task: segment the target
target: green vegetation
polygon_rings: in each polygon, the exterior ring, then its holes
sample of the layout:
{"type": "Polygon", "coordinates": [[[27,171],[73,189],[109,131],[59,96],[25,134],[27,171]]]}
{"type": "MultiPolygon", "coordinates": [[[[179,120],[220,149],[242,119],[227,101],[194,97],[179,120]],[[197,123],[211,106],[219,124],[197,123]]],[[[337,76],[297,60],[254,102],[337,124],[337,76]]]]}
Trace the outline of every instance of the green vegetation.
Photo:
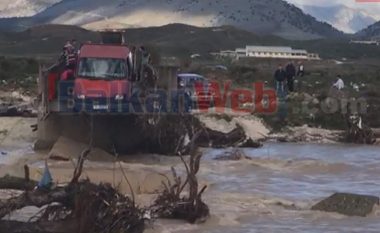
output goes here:
{"type": "MultiPolygon", "coordinates": [[[[304,61],[306,76],[297,78],[297,84],[296,82],[297,93],[290,96],[285,101],[281,102],[277,113],[268,115],[262,115],[265,121],[275,129],[279,129],[285,126],[299,126],[306,125],[331,129],[346,129],[346,123],[345,115],[340,111],[333,113],[328,113],[322,109],[322,104],[329,95],[330,88],[335,81],[338,74],[342,76],[346,86],[345,91],[348,100],[352,98],[358,99],[363,97],[367,102],[368,106],[367,113],[363,115],[363,121],[373,127],[380,127],[380,119],[377,117],[380,113],[380,93],[377,91],[380,87],[380,67],[377,66],[379,60],[368,59],[362,60],[348,60],[343,63],[330,60],[322,61],[304,61]],[[309,109],[317,109],[313,112],[304,111],[305,100],[309,109]]],[[[227,71],[219,70],[215,70],[215,65],[218,61],[209,61],[208,65],[202,65],[198,62],[193,63],[186,71],[199,73],[204,75],[210,79],[221,81],[226,80],[232,80],[234,86],[245,88],[251,88],[252,82],[264,82],[267,88],[274,88],[274,80],[273,75],[279,63],[286,66],[287,60],[262,59],[245,59],[240,61],[230,62],[221,59],[219,64],[229,67],[227,71]]]]}
{"type": "Polygon", "coordinates": [[[30,88],[36,86],[36,78],[38,74],[39,65],[37,60],[32,58],[10,58],[0,57],[0,80],[2,88],[13,87],[30,88]]]}
{"type": "MultiPolygon", "coordinates": [[[[161,57],[170,58],[175,57],[182,66],[182,71],[200,73],[211,79],[220,81],[227,80],[232,80],[234,86],[249,88],[253,82],[265,82],[268,88],[273,88],[273,74],[279,63],[286,66],[287,60],[262,59],[246,59],[235,61],[225,59],[217,60],[208,53],[228,49],[233,49],[250,44],[291,46],[295,48],[303,48],[321,54],[323,61],[305,61],[306,75],[298,80],[298,91],[320,102],[325,99],[337,74],[341,74],[347,87],[347,96],[357,98],[363,97],[368,101],[369,109],[364,118],[372,127],[380,127],[380,100],[380,95],[378,91],[380,87],[380,46],[350,44],[347,40],[288,41],[274,36],[259,36],[252,33],[229,26],[217,28],[201,28],[178,24],[160,27],[132,29],[127,29],[127,38],[130,44],[139,45],[145,45],[152,53],[152,58],[155,64],[160,63],[161,57]],[[214,65],[225,65],[229,70],[217,69],[214,65]],[[201,58],[191,59],[190,54],[200,54],[201,58]]],[[[64,26],[50,25],[30,29],[24,32],[14,33],[4,33],[0,37],[0,80],[3,89],[11,86],[28,88],[35,87],[38,70],[38,60],[42,59],[54,62],[61,50],[63,43],[68,39],[76,38],[80,41],[91,40],[95,42],[99,39],[98,33],[89,31],[73,26],[64,26]],[[34,58],[20,58],[28,56],[34,58]]],[[[300,113],[292,109],[298,109],[302,100],[297,97],[287,101],[285,106],[287,113],[286,119],[281,119],[277,115],[263,117],[273,126],[277,124],[301,125],[305,124],[330,128],[342,128],[345,124],[341,115],[327,114],[318,111],[314,115],[300,113]]]]}

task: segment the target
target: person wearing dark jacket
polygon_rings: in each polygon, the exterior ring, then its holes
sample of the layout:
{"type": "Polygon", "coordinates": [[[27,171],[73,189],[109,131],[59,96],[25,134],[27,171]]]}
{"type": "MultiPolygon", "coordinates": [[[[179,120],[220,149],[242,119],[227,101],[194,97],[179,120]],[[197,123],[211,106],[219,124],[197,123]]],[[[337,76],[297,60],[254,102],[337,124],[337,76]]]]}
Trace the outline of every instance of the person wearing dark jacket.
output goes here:
{"type": "Polygon", "coordinates": [[[286,73],[282,66],[283,65],[279,65],[277,70],[276,71],[274,75],[276,86],[276,91],[278,96],[283,96],[285,93],[285,87],[286,73]]]}
{"type": "Polygon", "coordinates": [[[294,81],[296,74],[296,69],[293,63],[294,62],[290,62],[286,67],[286,75],[288,90],[290,92],[294,92],[294,81]]]}

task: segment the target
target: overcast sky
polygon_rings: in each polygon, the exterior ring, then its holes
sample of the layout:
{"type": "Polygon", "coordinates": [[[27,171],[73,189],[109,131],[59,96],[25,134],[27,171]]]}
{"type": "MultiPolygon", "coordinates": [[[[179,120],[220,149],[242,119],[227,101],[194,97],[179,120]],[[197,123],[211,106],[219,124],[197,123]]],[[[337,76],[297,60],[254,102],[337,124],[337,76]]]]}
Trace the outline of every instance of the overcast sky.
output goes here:
{"type": "Polygon", "coordinates": [[[373,14],[380,15],[380,1],[377,3],[359,3],[355,1],[357,0],[286,0],[289,2],[298,5],[296,4],[305,5],[312,5],[327,6],[332,5],[343,4],[348,6],[352,8],[360,8],[364,9],[373,14]]]}

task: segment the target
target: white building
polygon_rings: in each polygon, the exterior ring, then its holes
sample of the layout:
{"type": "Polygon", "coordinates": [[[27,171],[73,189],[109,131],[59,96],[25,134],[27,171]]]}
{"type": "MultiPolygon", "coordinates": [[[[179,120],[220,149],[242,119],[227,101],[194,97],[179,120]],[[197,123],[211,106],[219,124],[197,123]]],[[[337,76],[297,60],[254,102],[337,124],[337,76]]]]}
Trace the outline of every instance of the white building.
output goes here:
{"type": "Polygon", "coordinates": [[[246,46],[246,48],[239,48],[234,51],[228,50],[230,51],[221,51],[218,56],[226,57],[230,57],[238,59],[247,57],[258,58],[273,58],[282,59],[280,58],[287,59],[300,59],[319,60],[320,58],[318,54],[313,53],[309,53],[305,50],[293,49],[290,47],[268,46],[246,46]]]}
{"type": "Polygon", "coordinates": [[[246,57],[247,55],[247,50],[244,48],[238,48],[235,50],[236,56],[237,60],[238,59],[242,57],[246,57]]]}
{"type": "Polygon", "coordinates": [[[230,50],[223,50],[225,51],[220,51],[220,53],[212,53],[212,55],[215,55],[223,57],[236,57],[236,51],[230,50]]]}

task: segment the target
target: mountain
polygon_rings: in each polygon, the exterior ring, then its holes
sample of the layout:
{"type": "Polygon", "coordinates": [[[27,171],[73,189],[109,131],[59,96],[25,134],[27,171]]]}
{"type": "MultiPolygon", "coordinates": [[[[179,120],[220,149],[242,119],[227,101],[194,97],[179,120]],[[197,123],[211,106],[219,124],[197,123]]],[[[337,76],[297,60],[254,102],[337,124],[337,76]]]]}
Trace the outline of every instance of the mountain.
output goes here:
{"type": "Polygon", "coordinates": [[[305,14],[297,7],[282,0],[163,0],[60,0],[56,0],[54,4],[45,5],[46,9],[28,17],[0,19],[0,29],[7,30],[22,30],[34,25],[54,23],[55,24],[66,24],[82,26],[88,29],[123,28],[158,26],[174,23],[182,23],[202,27],[212,27],[226,25],[230,25],[259,34],[271,34],[290,39],[296,39],[300,40],[342,36],[344,34],[328,24],[317,21],[314,17],[305,14]]]}
{"type": "Polygon", "coordinates": [[[62,0],[1,0],[0,5],[0,18],[24,17],[32,16],[43,11],[49,7],[61,1],[62,0]]]}
{"type": "Polygon", "coordinates": [[[355,34],[355,36],[360,38],[369,40],[374,39],[379,40],[380,42],[380,21],[379,21],[375,23],[362,30],[355,34]]]}
{"type": "Polygon", "coordinates": [[[354,9],[344,5],[322,6],[304,5],[300,7],[304,12],[310,14],[316,18],[326,22],[330,24],[336,28],[347,33],[354,33],[359,31],[363,29],[376,22],[377,16],[372,15],[365,11],[360,9],[354,9]]]}

